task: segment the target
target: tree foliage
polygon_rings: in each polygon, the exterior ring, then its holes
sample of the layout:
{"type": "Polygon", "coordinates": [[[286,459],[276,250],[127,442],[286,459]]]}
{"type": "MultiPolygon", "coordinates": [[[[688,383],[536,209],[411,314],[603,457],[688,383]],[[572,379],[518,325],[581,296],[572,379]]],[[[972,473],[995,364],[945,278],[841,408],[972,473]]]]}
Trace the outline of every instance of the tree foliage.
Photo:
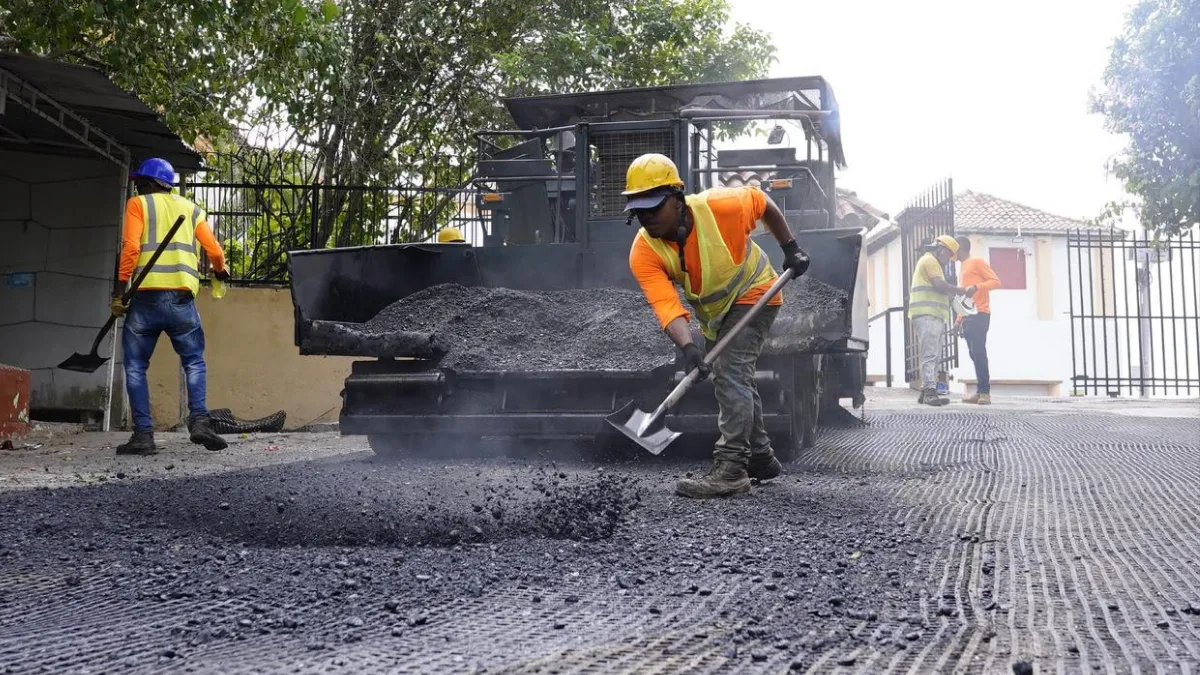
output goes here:
{"type": "MultiPolygon", "coordinates": [[[[326,79],[295,89],[287,106],[296,138],[317,153],[326,175],[348,183],[404,181],[446,187],[460,183],[467,176],[476,130],[511,126],[499,100],[505,96],[746,78],[764,75],[775,55],[767,36],[740,25],[729,30],[728,0],[577,0],[568,4],[550,0],[478,0],[450,3],[439,0],[343,0],[333,28],[333,67],[326,79]]],[[[338,245],[360,240],[363,233],[342,228],[338,245]]],[[[334,232],[331,221],[321,226],[317,241],[325,241],[334,232]]]]}
{"type": "Polygon", "coordinates": [[[252,105],[272,107],[296,84],[327,64],[323,53],[330,34],[328,29],[338,12],[333,0],[138,0],[7,0],[0,8],[0,33],[8,32],[18,52],[95,66],[110,76],[118,85],[134,92],[152,108],[160,111],[169,127],[186,140],[221,137],[234,125],[247,119],[252,105]]]}
{"type": "Polygon", "coordinates": [[[1102,218],[1112,219],[1131,206],[1146,228],[1162,236],[1171,236],[1200,223],[1200,0],[1143,0],[1130,12],[1124,32],[1113,44],[1105,77],[1106,89],[1093,99],[1093,109],[1104,114],[1110,131],[1128,135],[1130,145],[1114,165],[1114,173],[1139,202],[1110,204],[1102,218]]]}
{"type": "MultiPolygon", "coordinates": [[[[116,0],[12,0],[0,12],[0,32],[10,32],[20,51],[95,65],[162,112],[168,125],[189,141],[201,134],[243,158],[236,173],[245,182],[296,185],[297,172],[265,160],[252,146],[282,147],[304,160],[303,185],[322,184],[318,208],[257,194],[252,201],[268,211],[295,214],[282,220],[306,222],[304,232],[283,232],[277,218],[247,226],[246,255],[259,259],[260,252],[303,242],[314,247],[375,242],[379,225],[365,214],[380,211],[361,191],[332,189],[339,185],[414,186],[421,200],[401,200],[382,212],[412,215],[402,239],[421,239],[444,221],[455,194],[432,189],[460,187],[469,178],[478,129],[512,126],[499,100],[504,96],[741,79],[764,76],[775,56],[767,35],[731,22],[728,0],[259,0],[147,0],[135,3],[116,0]]],[[[264,265],[279,263],[273,253],[264,265]]]]}

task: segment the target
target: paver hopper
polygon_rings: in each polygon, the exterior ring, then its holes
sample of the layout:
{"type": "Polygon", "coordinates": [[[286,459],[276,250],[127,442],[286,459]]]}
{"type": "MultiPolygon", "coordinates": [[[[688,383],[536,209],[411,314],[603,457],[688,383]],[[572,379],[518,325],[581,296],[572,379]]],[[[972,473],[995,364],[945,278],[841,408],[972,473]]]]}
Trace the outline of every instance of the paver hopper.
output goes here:
{"type": "MultiPolygon", "coordinates": [[[[481,209],[486,209],[491,221],[476,231],[476,245],[422,243],[290,252],[289,257],[297,343],[302,354],[360,356],[345,384],[340,422],[342,434],[367,434],[375,451],[389,454],[414,443],[426,447],[489,436],[622,438],[605,425],[605,417],[632,400],[652,409],[683,376],[682,367],[669,359],[651,369],[493,371],[445,368],[435,346],[402,336],[350,341],[342,337],[395,301],[440,283],[534,291],[573,289],[637,288],[628,270],[628,250],[636,229],[627,225],[617,200],[626,156],[666,149],[686,171],[690,190],[702,189],[751,170],[773,177],[763,186],[784,210],[812,264],[805,276],[841,292],[838,308],[804,313],[786,300],[759,364],[758,380],[767,428],[784,456],[813,442],[821,402],[848,397],[861,404],[867,332],[862,228],[837,228],[832,166],[840,160],[840,138],[828,119],[837,107],[820,77],[712,85],[507,101],[517,123],[551,126],[544,130],[496,132],[528,139],[503,151],[483,133],[477,173],[481,209]],[[784,116],[810,132],[809,160],[798,160],[796,150],[774,148],[724,161],[711,146],[713,127],[731,116],[679,108],[678,101],[697,101],[717,91],[733,105],[752,107],[800,88],[811,106],[790,99],[794,111],[739,111],[740,118],[784,116]],[[581,122],[579,111],[622,102],[660,110],[649,118],[625,107],[608,122],[581,122]],[[564,132],[570,132],[572,148],[587,148],[587,161],[564,160],[564,132]],[[574,195],[589,195],[583,209],[574,195]],[[660,99],[677,102],[665,110],[660,99]],[[766,159],[774,164],[743,166],[766,159]],[[620,119],[628,112],[638,121],[620,119]]],[[[710,381],[693,387],[670,415],[671,429],[715,438],[717,409],[710,381]]],[[[764,232],[755,235],[777,269],[783,259],[779,246],[764,232]]]]}

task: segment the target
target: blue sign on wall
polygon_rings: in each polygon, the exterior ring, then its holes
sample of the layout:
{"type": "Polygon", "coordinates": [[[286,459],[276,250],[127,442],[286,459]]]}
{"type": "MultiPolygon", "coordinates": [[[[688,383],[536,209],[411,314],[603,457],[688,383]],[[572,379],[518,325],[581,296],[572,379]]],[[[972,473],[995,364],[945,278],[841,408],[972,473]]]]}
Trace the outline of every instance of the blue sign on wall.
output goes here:
{"type": "Polygon", "coordinates": [[[30,288],[34,285],[35,273],[11,273],[5,275],[6,279],[5,286],[10,289],[30,288]]]}

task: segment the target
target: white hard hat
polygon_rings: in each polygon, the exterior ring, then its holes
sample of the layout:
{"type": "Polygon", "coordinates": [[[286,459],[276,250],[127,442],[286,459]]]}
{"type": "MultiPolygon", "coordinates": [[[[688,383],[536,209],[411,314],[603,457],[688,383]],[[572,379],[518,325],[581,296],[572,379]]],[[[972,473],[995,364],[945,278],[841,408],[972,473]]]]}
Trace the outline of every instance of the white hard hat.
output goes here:
{"type": "Polygon", "coordinates": [[[978,310],[973,299],[966,296],[956,296],[951,300],[951,304],[956,314],[960,316],[971,316],[977,314],[978,310]]]}

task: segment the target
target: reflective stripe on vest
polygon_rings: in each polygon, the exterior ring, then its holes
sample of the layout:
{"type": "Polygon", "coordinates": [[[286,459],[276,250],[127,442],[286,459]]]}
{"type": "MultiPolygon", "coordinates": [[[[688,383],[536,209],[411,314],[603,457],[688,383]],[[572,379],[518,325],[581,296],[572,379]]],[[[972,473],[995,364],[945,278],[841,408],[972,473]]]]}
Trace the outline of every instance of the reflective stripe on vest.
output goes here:
{"type": "Polygon", "coordinates": [[[686,201],[692,212],[694,223],[692,236],[696,237],[700,260],[700,288],[692,289],[690,274],[684,274],[680,266],[678,248],[674,243],[649,236],[643,227],[638,233],[660,257],[673,281],[683,290],[684,296],[695,312],[703,334],[708,340],[715,340],[723,318],[739,298],[752,288],[773,281],[777,276],[761,248],[751,239],[745,260],[740,264],[735,264],[704,193],[686,197],[686,201]]]}
{"type": "Polygon", "coordinates": [[[145,289],[189,289],[194,296],[199,290],[198,258],[195,237],[195,227],[204,217],[202,209],[187,199],[175,194],[156,193],[135,198],[142,200],[145,221],[142,234],[141,245],[135,276],[141,272],[178,217],[185,216],[183,222],[140,286],[145,289]]]}
{"type": "MultiPolygon", "coordinates": [[[[950,317],[950,310],[949,297],[943,293],[939,292],[934,286],[928,285],[929,281],[921,276],[923,256],[918,262],[914,270],[910,285],[909,301],[907,314],[910,319],[919,316],[933,316],[949,323],[950,317]]],[[[933,254],[927,252],[924,256],[932,256],[933,254]]]]}

